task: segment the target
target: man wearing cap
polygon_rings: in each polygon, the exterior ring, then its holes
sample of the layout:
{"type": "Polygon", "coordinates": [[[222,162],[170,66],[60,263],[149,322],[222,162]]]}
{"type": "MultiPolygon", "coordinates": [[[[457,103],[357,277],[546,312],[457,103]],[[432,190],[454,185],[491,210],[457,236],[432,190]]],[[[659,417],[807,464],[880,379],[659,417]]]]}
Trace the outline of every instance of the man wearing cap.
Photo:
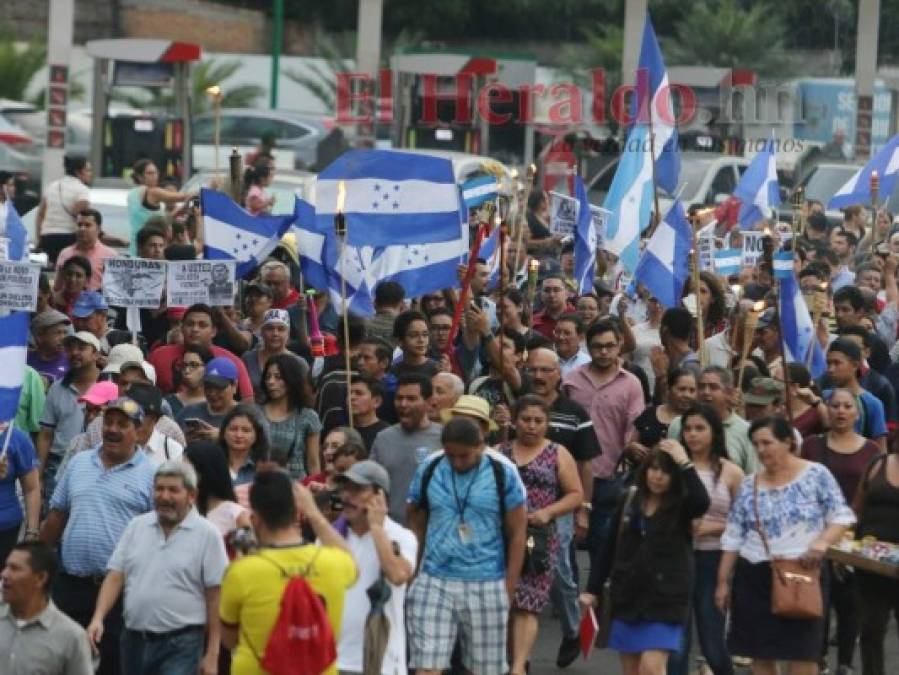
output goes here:
{"type": "Polygon", "coordinates": [[[81,292],[72,307],[73,324],[76,331],[86,331],[95,335],[100,343],[102,354],[108,354],[110,347],[107,335],[110,331],[108,324],[108,306],[101,292],[85,290],[81,292]]]}
{"type": "Polygon", "coordinates": [[[267,362],[271,357],[285,354],[295,359],[306,377],[309,371],[308,363],[293,352],[287,349],[290,331],[290,321],[288,311],[281,309],[270,309],[265,313],[260,330],[262,344],[242,354],[242,359],[252,383],[257,402],[261,402],[265,398],[262,384],[262,372],[267,362]]]}
{"type": "Polygon", "coordinates": [[[98,379],[100,372],[97,363],[100,351],[99,341],[91,332],[79,332],[65,338],[64,345],[69,363],[69,369],[65,377],[53,383],[48,391],[36,443],[36,447],[41,464],[42,485],[45,505],[53,493],[56,471],[72,439],[83,431],[84,420],[82,407],[78,400],[98,379]]]}
{"type": "Polygon", "coordinates": [[[363,658],[367,618],[373,609],[368,590],[375,584],[385,583],[391,592],[383,608],[390,629],[379,673],[383,675],[406,672],[405,599],[406,587],[412,576],[417,561],[418,543],[412,531],[398,524],[387,516],[387,498],[390,492],[390,480],[386,470],[374,461],[366,460],[355,464],[336,478],[343,504],[342,516],[334,526],[344,537],[358,569],[357,581],[346,591],[343,619],[337,645],[338,655],[337,665],[342,675],[361,675],[364,668],[363,658]]]}
{"type": "MultiPolygon", "coordinates": [[[[137,439],[138,429],[143,421],[143,413],[139,405],[130,398],[120,397],[107,405],[103,418],[103,443],[96,448],[76,455],[54,491],[48,516],[41,528],[40,539],[53,546],[61,540],[61,572],[53,591],[53,599],[57,606],[82,626],[87,627],[93,615],[101,584],[106,573],[108,561],[128,523],[135,517],[152,509],[155,466],[138,448],[137,439]]],[[[120,602],[106,618],[104,635],[100,647],[100,675],[119,674],[119,639],[122,623],[120,602]]]]}
{"type": "Polygon", "coordinates": [[[757,355],[762,357],[769,370],[781,363],[781,341],[779,328],[776,322],[777,310],[772,307],[765,310],[759,317],[754,338],[757,355]]]}
{"type": "Polygon", "coordinates": [[[57,259],[54,291],[62,291],[63,281],[62,268],[67,260],[76,255],[83,256],[90,261],[92,272],[91,277],[87,283],[87,288],[91,290],[99,290],[102,286],[104,267],[104,259],[118,257],[118,253],[100,241],[101,234],[102,216],[97,210],[89,208],[83,210],[77,215],[75,237],[75,243],[61,250],[57,259]]]}
{"type": "Polygon", "coordinates": [[[157,376],[157,384],[164,394],[175,393],[174,373],[182,358],[185,346],[200,346],[212,352],[213,356],[227,358],[235,365],[241,400],[251,400],[254,395],[252,385],[243,362],[231,352],[213,344],[212,341],[216,333],[213,311],[207,304],[195,304],[188,308],[183,317],[181,324],[183,344],[164,345],[156,348],[149,354],[148,361],[155,368],[157,376]]]}
{"type": "Polygon", "coordinates": [[[745,419],[750,422],[765,416],[780,415],[784,414],[784,396],[785,386],[781,381],[768,377],[756,377],[751,381],[749,390],[743,394],[745,419]]]}
{"type": "Polygon", "coordinates": [[[390,518],[401,524],[406,524],[406,496],[409,485],[419,464],[430,454],[441,447],[441,425],[431,422],[428,416],[429,401],[433,392],[430,378],[414,373],[407,373],[399,377],[394,401],[399,423],[380,432],[376,437],[371,449],[371,459],[385,467],[391,477],[392,490],[389,496],[390,518]]]}
{"type": "Polygon", "coordinates": [[[203,385],[206,402],[193,404],[184,407],[175,419],[185,432],[188,443],[197,440],[214,440],[218,438],[221,425],[228,412],[238,403],[233,399],[237,389],[238,371],[229,359],[222,357],[215,357],[207,363],[204,370],[203,385]]]}
{"type": "Polygon", "coordinates": [[[153,675],[160,673],[179,675],[216,672],[221,635],[218,620],[220,586],[228,561],[223,539],[216,526],[200,515],[194,507],[198,488],[196,471],[188,462],[166,461],[156,471],[154,483],[154,511],[136,517],[126,527],[108,563],[108,573],[103,582],[92,618],[87,630],[89,639],[95,646],[103,639],[105,618],[119,598],[123,598],[122,672],[131,675],[153,675]],[[205,639],[208,622],[209,640],[205,639]]]}
{"type": "Polygon", "coordinates": [[[151,384],[143,382],[135,382],[128,387],[126,394],[140,405],[144,413],[144,420],[138,430],[138,443],[156,467],[167,461],[180,459],[183,453],[184,445],[160,428],[160,420],[167,419],[169,424],[174,424],[170,418],[164,417],[163,408],[163,400],[160,390],[151,384]]]}
{"type": "Polygon", "coordinates": [[[65,375],[68,370],[69,365],[63,345],[64,340],[70,331],[71,322],[66,315],[56,309],[48,309],[35,316],[31,322],[31,329],[34,347],[28,350],[27,364],[48,381],[48,386],[65,375]]]}

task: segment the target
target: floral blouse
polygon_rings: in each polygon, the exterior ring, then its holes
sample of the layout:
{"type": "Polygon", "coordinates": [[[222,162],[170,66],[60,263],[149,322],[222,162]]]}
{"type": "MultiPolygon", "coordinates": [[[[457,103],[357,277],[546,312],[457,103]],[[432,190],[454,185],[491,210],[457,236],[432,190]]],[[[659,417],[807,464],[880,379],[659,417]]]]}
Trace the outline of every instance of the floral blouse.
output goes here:
{"type": "MultiPolygon", "coordinates": [[[[812,542],[830,525],[853,525],[856,518],[847,504],[835,479],[828,469],[820,464],[810,462],[795,479],[788,484],[775,488],[760,486],[758,490],[758,511],[773,557],[797,558],[805,554],[812,542]]],[[[722,538],[722,550],[739,552],[740,556],[753,564],[769,560],[756,526],[755,505],[755,476],[749,476],[744,479],[739,493],[730,511],[725,532],[722,538]]]]}

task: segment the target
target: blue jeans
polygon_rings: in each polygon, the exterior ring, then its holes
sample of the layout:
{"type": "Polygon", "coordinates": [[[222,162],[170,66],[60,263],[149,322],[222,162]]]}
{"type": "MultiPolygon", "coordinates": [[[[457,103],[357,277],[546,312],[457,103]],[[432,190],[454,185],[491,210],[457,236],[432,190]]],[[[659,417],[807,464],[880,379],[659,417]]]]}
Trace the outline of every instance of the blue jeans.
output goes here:
{"type": "MultiPolygon", "coordinates": [[[[732,659],[727,649],[725,637],[725,618],[715,605],[714,600],[717,581],[717,572],[721,557],[720,551],[695,551],[695,574],[692,605],[692,613],[695,617],[701,652],[714,675],[733,675],[732,659]]],[[[684,635],[684,644],[679,653],[669,656],[667,675],[686,675],[689,671],[689,660],[692,637],[692,620],[688,618],[684,635]]]]}
{"type": "Polygon", "coordinates": [[[559,614],[563,636],[567,638],[576,638],[579,634],[580,609],[578,602],[578,586],[572,565],[572,544],[574,532],[574,514],[568,514],[556,519],[556,526],[559,543],[559,553],[552,587],[550,593],[550,597],[554,607],[559,614]]]}
{"type": "Polygon", "coordinates": [[[132,675],[196,675],[203,654],[205,635],[203,628],[199,627],[170,637],[156,637],[148,638],[141,633],[126,629],[122,632],[121,643],[121,661],[123,674],[132,675]]]}
{"type": "Polygon", "coordinates": [[[591,566],[595,565],[598,557],[602,552],[607,544],[609,536],[615,536],[616,533],[610,533],[611,522],[621,494],[621,484],[613,479],[594,478],[593,486],[592,505],[586,542],[591,566]]]}

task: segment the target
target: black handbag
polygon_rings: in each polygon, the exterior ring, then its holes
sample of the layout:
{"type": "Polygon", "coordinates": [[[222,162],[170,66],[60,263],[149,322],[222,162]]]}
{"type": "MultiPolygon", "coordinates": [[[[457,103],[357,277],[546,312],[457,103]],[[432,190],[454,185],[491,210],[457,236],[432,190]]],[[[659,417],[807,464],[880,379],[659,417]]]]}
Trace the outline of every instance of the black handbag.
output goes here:
{"type": "Polygon", "coordinates": [[[551,570],[551,559],[550,542],[554,529],[554,522],[546,526],[530,525],[527,528],[525,554],[522,569],[522,575],[541,575],[551,570]]]}

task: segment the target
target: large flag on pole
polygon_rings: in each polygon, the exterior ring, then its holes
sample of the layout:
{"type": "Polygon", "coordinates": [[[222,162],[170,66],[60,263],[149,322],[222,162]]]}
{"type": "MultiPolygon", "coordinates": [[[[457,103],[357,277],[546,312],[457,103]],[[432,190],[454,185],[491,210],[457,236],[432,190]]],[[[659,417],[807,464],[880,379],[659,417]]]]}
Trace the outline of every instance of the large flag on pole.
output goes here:
{"type": "Polygon", "coordinates": [[[758,222],[771,217],[771,209],[781,204],[776,168],[774,140],[773,136],[766,143],[762,150],[758,152],[738,182],[733,194],[741,201],[738,218],[740,229],[752,229],[758,222]]]}
{"type": "Polygon", "coordinates": [[[634,281],[643,283],[664,307],[671,308],[679,304],[689,272],[689,255],[692,244],[692,229],[686,218],[682,203],[676,200],[649,240],[634,274],[634,281]]]}
{"type": "Polygon", "coordinates": [[[204,251],[206,259],[225,259],[237,261],[236,270],[237,277],[242,278],[250,274],[270,255],[294,220],[294,214],[289,214],[274,216],[253,216],[238,205],[227,194],[207,189],[201,189],[201,203],[204,219],[204,251]]]}
{"type": "Polygon", "coordinates": [[[315,289],[324,290],[329,287],[328,272],[323,263],[323,251],[326,235],[316,230],[315,206],[304,200],[296,197],[294,214],[295,220],[290,229],[296,239],[299,262],[303,276],[304,285],[315,289]]]}
{"type": "Polygon", "coordinates": [[[27,231],[11,201],[7,199],[0,204],[0,236],[8,239],[7,253],[9,261],[22,261],[28,258],[28,253],[27,231]]]}
{"type": "Polygon", "coordinates": [[[622,265],[629,274],[633,274],[639,259],[639,245],[641,232],[649,225],[654,198],[652,162],[650,158],[648,126],[638,124],[633,127],[629,133],[608,193],[602,206],[611,212],[607,225],[605,239],[605,248],[619,257],[622,265]]]}
{"type": "Polygon", "coordinates": [[[575,182],[575,195],[578,202],[578,217],[576,225],[574,247],[575,268],[574,272],[576,285],[580,294],[593,292],[598,239],[594,221],[590,208],[585,186],[581,177],[576,175],[575,182]]]}
{"type": "Polygon", "coordinates": [[[25,376],[30,319],[30,315],[26,312],[13,312],[0,317],[0,362],[3,366],[0,370],[0,421],[5,422],[13,420],[17,413],[19,399],[25,376]]]}
{"type": "Polygon", "coordinates": [[[383,247],[397,245],[416,245],[451,241],[459,237],[460,201],[451,160],[426,155],[388,150],[353,150],[345,153],[318,175],[316,186],[316,229],[323,233],[333,229],[333,217],[340,210],[346,217],[347,243],[353,246],[383,247]],[[341,197],[341,182],[344,190],[341,197]]]}
{"type": "Polygon", "coordinates": [[[890,139],[884,147],[867,163],[854,174],[834,195],[827,204],[827,209],[839,209],[856,204],[870,204],[872,200],[870,185],[870,179],[873,171],[877,171],[880,180],[879,187],[879,199],[884,200],[889,199],[893,192],[899,172],[899,134],[890,139]]]}
{"type": "Polygon", "coordinates": [[[636,94],[633,99],[632,112],[639,124],[652,124],[656,182],[658,186],[673,195],[679,178],[680,160],[674,110],[668,76],[661,50],[648,14],[646,14],[636,80],[636,94]]]}
{"type": "Polygon", "coordinates": [[[775,253],[775,273],[779,282],[779,315],[782,333],[786,351],[785,358],[787,362],[796,362],[809,365],[809,369],[813,378],[821,376],[826,370],[826,362],[824,352],[818,339],[816,329],[792,267],[792,252],[775,253]]]}

